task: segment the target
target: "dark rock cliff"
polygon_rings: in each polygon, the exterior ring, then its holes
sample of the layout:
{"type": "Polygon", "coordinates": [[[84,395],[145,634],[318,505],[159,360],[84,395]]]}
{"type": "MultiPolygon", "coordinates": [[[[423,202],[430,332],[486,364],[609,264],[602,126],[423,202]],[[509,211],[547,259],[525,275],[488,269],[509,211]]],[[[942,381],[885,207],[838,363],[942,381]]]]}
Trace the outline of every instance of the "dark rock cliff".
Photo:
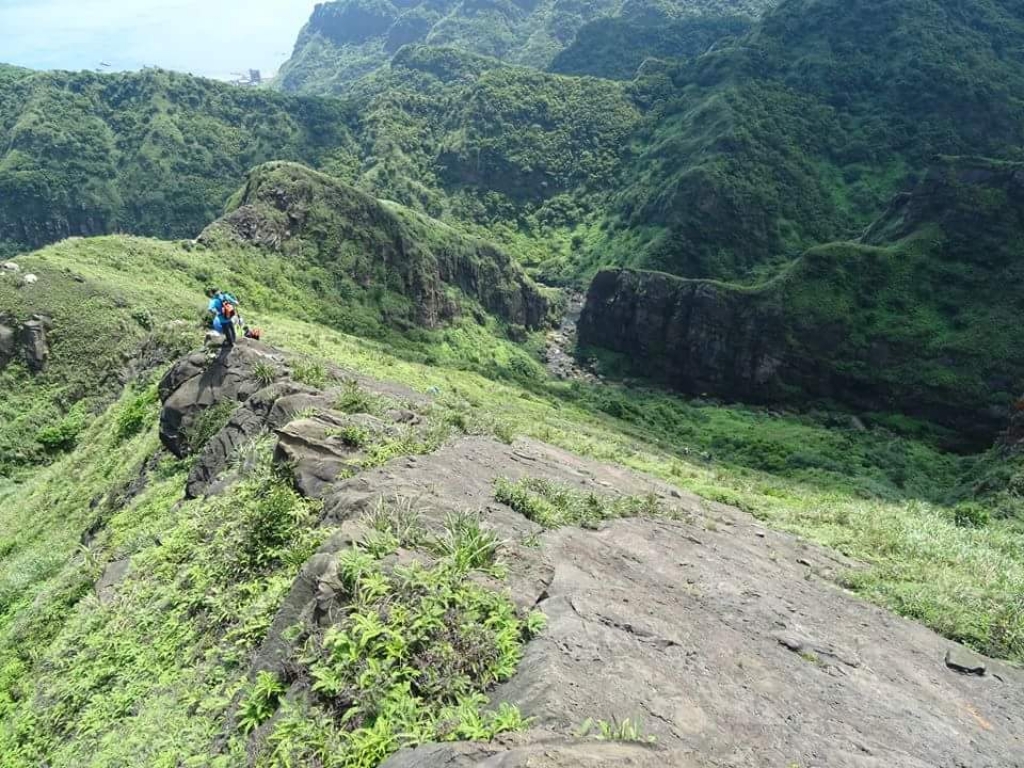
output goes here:
{"type": "Polygon", "coordinates": [[[579,344],[622,353],[639,372],[685,392],[758,403],[783,402],[798,404],[824,399],[862,410],[905,414],[953,428],[969,447],[984,447],[1005,427],[1007,408],[1024,381],[1024,338],[1017,330],[1024,311],[1024,296],[1020,290],[1018,236],[1024,228],[1024,165],[973,158],[940,158],[915,190],[901,195],[858,242],[835,243],[811,249],[767,284],[752,288],[626,270],[602,272],[593,281],[579,328],[579,344]]]}
{"type": "Polygon", "coordinates": [[[666,380],[679,389],[698,394],[707,392],[731,399],[766,401],[780,394],[780,368],[785,346],[779,310],[759,295],[736,292],[707,282],[681,280],[665,274],[611,269],[598,274],[591,285],[578,329],[580,345],[600,347],[628,355],[654,377],[666,380]]]}
{"type": "Polygon", "coordinates": [[[15,359],[21,359],[32,372],[39,373],[45,369],[50,353],[47,338],[47,330],[53,327],[49,317],[37,315],[23,323],[15,324],[8,316],[0,315],[0,371],[15,359]]]}

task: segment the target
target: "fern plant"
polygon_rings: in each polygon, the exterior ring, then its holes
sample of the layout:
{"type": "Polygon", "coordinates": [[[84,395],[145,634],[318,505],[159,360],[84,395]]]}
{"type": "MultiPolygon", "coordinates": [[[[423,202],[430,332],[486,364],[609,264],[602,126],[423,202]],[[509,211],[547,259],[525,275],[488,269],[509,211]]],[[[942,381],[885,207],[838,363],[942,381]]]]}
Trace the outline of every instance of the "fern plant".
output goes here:
{"type": "Polygon", "coordinates": [[[240,728],[246,733],[253,731],[269,719],[277,709],[281,698],[286,691],[284,684],[272,673],[265,671],[260,671],[246,700],[241,709],[239,720],[240,728]]]}

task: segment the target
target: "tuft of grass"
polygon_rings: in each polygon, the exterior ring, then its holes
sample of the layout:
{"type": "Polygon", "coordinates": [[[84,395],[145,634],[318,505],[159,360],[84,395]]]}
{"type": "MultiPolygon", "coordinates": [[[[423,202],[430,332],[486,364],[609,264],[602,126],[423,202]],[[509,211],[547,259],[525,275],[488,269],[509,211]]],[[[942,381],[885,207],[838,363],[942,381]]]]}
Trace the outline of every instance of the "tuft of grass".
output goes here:
{"type": "Polygon", "coordinates": [[[222,401],[203,410],[193,419],[184,433],[184,441],[190,455],[194,455],[200,452],[206,445],[227,423],[238,406],[235,401],[222,401]]]}
{"type": "Polygon", "coordinates": [[[118,440],[123,442],[130,439],[145,429],[155,418],[157,411],[158,394],[155,384],[140,392],[133,398],[122,405],[117,415],[116,435],[118,440]]]}
{"type": "Polygon", "coordinates": [[[539,478],[525,478],[515,482],[506,478],[498,478],[495,482],[495,498],[530,520],[550,529],[569,525],[592,528],[607,520],[626,517],[665,515],[669,514],[655,495],[610,497],[590,492],[582,492],[568,486],[539,478]]]}
{"type": "Polygon", "coordinates": [[[399,547],[412,548],[425,545],[428,539],[428,535],[420,520],[420,517],[413,500],[406,497],[397,496],[389,499],[381,497],[374,508],[367,516],[367,521],[374,533],[394,542],[393,551],[399,547]]]}
{"type": "Polygon", "coordinates": [[[445,443],[451,434],[450,426],[440,423],[422,433],[410,427],[403,428],[397,436],[388,437],[365,448],[365,456],[360,463],[364,469],[379,467],[398,457],[433,453],[445,443]]]}
{"type": "Polygon", "coordinates": [[[259,382],[261,386],[266,387],[273,383],[276,379],[278,375],[278,369],[270,362],[261,360],[255,363],[253,367],[253,376],[259,382]]]}
{"type": "Polygon", "coordinates": [[[282,697],[286,691],[286,686],[280,681],[276,675],[266,671],[260,671],[257,676],[241,709],[239,720],[239,724],[244,733],[248,733],[254,730],[265,722],[277,711],[282,697]]]}
{"type": "Polygon", "coordinates": [[[320,361],[311,359],[297,362],[292,365],[292,377],[297,381],[318,389],[322,389],[327,386],[328,378],[328,374],[326,366],[320,361]]]}
{"type": "Polygon", "coordinates": [[[611,721],[587,719],[580,728],[578,734],[581,738],[591,736],[601,740],[642,743],[653,743],[657,740],[652,736],[645,735],[641,722],[627,718],[621,721],[613,717],[611,721]]]}
{"type": "Polygon", "coordinates": [[[334,404],[334,409],[344,413],[351,414],[363,413],[373,415],[377,415],[383,410],[381,398],[365,391],[353,380],[346,380],[334,404]]]}
{"type": "Polygon", "coordinates": [[[76,445],[88,422],[88,416],[82,407],[75,407],[57,421],[39,430],[36,434],[36,440],[46,453],[55,454],[72,450],[76,445]]]}
{"type": "Polygon", "coordinates": [[[357,425],[348,425],[340,428],[330,430],[327,434],[328,437],[336,437],[347,447],[355,449],[361,448],[369,444],[372,439],[372,435],[369,430],[357,425]]]}
{"type": "Polygon", "coordinates": [[[475,570],[484,570],[493,567],[501,542],[493,532],[485,530],[482,526],[479,514],[465,512],[460,514],[449,514],[446,519],[443,534],[437,538],[434,548],[444,557],[448,558],[456,569],[465,573],[475,570]]]}

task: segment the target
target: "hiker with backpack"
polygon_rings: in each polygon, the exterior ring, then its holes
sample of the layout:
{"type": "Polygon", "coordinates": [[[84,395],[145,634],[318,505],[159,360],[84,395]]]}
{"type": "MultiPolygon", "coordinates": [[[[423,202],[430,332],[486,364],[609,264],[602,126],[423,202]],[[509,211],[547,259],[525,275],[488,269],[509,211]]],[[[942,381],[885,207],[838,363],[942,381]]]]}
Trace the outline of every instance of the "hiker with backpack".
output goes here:
{"type": "Polygon", "coordinates": [[[236,334],[235,325],[238,315],[237,309],[239,302],[232,294],[221,291],[217,288],[209,288],[206,295],[209,299],[208,311],[213,317],[213,329],[225,337],[225,346],[234,347],[236,340],[236,334]]]}

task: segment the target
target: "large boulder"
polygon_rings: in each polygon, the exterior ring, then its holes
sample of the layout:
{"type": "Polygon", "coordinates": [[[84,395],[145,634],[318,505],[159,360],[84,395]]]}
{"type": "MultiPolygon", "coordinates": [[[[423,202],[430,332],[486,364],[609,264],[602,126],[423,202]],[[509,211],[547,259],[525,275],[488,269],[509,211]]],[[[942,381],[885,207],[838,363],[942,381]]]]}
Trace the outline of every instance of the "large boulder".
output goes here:
{"type": "Polygon", "coordinates": [[[159,393],[163,406],[160,419],[160,438],[165,447],[177,457],[184,457],[190,452],[188,434],[197,417],[209,408],[224,402],[243,403],[267,385],[267,374],[277,375],[283,363],[283,357],[270,348],[253,342],[245,342],[211,355],[197,353],[182,359],[171,368],[160,383],[159,393]]]}
{"type": "Polygon", "coordinates": [[[17,339],[15,330],[7,325],[0,324],[0,369],[4,368],[16,355],[17,347],[17,339]]]}
{"type": "Polygon", "coordinates": [[[40,372],[45,369],[50,352],[47,342],[46,321],[42,319],[34,319],[24,323],[20,330],[20,345],[26,365],[34,372],[40,372]]]}
{"type": "Polygon", "coordinates": [[[282,381],[270,385],[254,394],[232,414],[226,425],[206,444],[189,474],[186,486],[186,497],[196,498],[208,492],[217,478],[228,466],[232,459],[244,445],[252,441],[270,427],[281,426],[291,420],[292,411],[287,402],[319,405],[326,408],[325,396],[317,396],[311,388],[289,381],[282,381]]]}

